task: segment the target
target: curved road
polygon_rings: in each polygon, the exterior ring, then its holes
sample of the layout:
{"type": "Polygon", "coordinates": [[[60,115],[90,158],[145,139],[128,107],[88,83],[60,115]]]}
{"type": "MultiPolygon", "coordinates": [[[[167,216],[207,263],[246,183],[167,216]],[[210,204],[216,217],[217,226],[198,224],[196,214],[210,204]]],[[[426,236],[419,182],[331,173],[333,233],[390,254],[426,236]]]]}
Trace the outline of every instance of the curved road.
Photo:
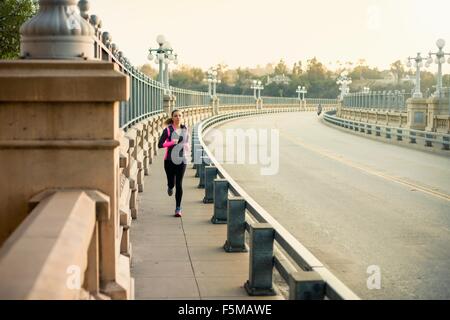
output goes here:
{"type": "MultiPolygon", "coordinates": [[[[339,278],[363,299],[450,299],[450,158],[367,139],[329,127],[322,123],[315,113],[283,113],[272,115],[263,115],[224,123],[216,128],[223,132],[227,129],[276,129],[279,133],[279,152],[274,152],[274,156],[279,155],[279,171],[273,175],[261,175],[259,164],[223,164],[227,171],[248,193],[303,244],[339,278]],[[381,277],[381,289],[368,289],[368,266],[379,266],[381,277]]],[[[212,131],[205,136],[206,143],[212,143],[212,131]]]]}

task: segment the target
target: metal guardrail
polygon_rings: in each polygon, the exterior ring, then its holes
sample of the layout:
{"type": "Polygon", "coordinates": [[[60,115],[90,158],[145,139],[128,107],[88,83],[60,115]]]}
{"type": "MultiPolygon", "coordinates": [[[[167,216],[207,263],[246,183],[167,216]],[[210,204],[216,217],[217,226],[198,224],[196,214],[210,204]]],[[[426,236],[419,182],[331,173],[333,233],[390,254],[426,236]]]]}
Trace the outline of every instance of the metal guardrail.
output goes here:
{"type": "MultiPolygon", "coordinates": [[[[132,65],[122,52],[113,47],[108,37],[98,31],[96,36],[94,36],[95,54],[95,58],[100,60],[112,62],[118,65],[119,71],[129,76],[130,80],[130,99],[127,101],[120,102],[119,128],[125,129],[130,127],[137,123],[158,113],[162,112],[163,108],[163,100],[165,92],[164,85],[158,81],[152,79],[137,68],[132,65]]],[[[209,106],[212,97],[206,92],[196,91],[173,87],[170,87],[170,91],[176,98],[176,103],[178,107],[188,107],[209,106]]],[[[221,105],[255,105],[255,97],[248,95],[217,94],[221,105]]],[[[300,101],[296,98],[276,97],[263,97],[264,103],[274,105],[299,105],[300,101]]],[[[335,105],[339,102],[335,99],[306,99],[306,104],[312,104],[335,105]]]]}
{"type": "Polygon", "coordinates": [[[407,99],[411,98],[411,93],[404,92],[406,90],[401,91],[395,90],[397,91],[374,91],[366,93],[362,92],[355,93],[351,93],[344,96],[343,103],[343,107],[353,108],[372,109],[387,110],[396,111],[400,112],[406,110],[406,103],[407,99]]]}
{"type": "Polygon", "coordinates": [[[432,147],[439,144],[443,150],[449,150],[450,140],[450,135],[442,133],[430,132],[404,128],[386,126],[378,124],[368,123],[345,119],[335,116],[336,111],[329,111],[324,114],[325,121],[341,127],[359,132],[365,133],[370,135],[374,134],[378,137],[384,137],[387,139],[395,139],[398,141],[406,141],[412,144],[416,144],[421,140],[424,147],[432,147]]]}
{"type": "Polygon", "coordinates": [[[245,285],[247,292],[251,295],[274,295],[272,274],[274,266],[289,285],[289,299],[346,299],[359,300],[358,296],[354,293],[330,272],[315,256],[296,239],[263,208],[238,185],[211,153],[205,144],[202,137],[208,130],[218,123],[235,118],[263,114],[300,111],[300,108],[276,108],[278,109],[255,110],[251,111],[230,113],[212,117],[196,125],[193,130],[192,146],[194,166],[197,170],[196,176],[200,177],[199,187],[205,188],[204,203],[214,203],[214,214],[211,220],[214,223],[227,223],[227,240],[224,246],[226,252],[239,252],[248,251],[245,242],[245,232],[249,232],[250,254],[250,266],[249,279],[245,285]]]}
{"type": "Polygon", "coordinates": [[[321,104],[322,106],[331,105],[335,105],[339,104],[337,99],[333,99],[311,98],[306,98],[305,101],[299,100],[298,98],[290,97],[262,97],[264,104],[269,105],[273,104],[296,105],[303,104],[312,105],[316,105],[321,104]]]}
{"type": "Polygon", "coordinates": [[[119,127],[123,129],[131,126],[155,114],[162,112],[163,108],[163,104],[164,88],[163,84],[150,78],[135,67],[123,56],[122,52],[112,51],[110,45],[104,44],[108,41],[99,37],[94,37],[95,43],[95,57],[100,60],[112,62],[118,66],[119,71],[130,77],[130,100],[120,102],[119,117],[119,127]]]}

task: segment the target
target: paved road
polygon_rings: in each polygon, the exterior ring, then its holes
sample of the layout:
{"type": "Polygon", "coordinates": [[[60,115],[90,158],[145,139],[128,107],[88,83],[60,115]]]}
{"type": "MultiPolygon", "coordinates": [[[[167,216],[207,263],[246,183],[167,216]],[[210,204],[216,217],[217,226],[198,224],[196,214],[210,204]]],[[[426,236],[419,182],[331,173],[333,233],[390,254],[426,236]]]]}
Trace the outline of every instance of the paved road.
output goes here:
{"type": "MultiPolygon", "coordinates": [[[[322,123],[314,113],[290,113],[288,114],[264,115],[228,122],[218,127],[221,131],[232,128],[266,128],[279,130],[279,170],[275,175],[263,176],[260,172],[261,166],[252,164],[224,164],[225,168],[241,186],[344,282],[363,299],[450,299],[450,158],[431,154],[371,140],[331,128],[322,123]],[[381,289],[367,289],[368,267],[373,265],[378,266],[381,272],[381,289]]],[[[208,133],[205,140],[210,144],[212,135],[208,133]]]]}

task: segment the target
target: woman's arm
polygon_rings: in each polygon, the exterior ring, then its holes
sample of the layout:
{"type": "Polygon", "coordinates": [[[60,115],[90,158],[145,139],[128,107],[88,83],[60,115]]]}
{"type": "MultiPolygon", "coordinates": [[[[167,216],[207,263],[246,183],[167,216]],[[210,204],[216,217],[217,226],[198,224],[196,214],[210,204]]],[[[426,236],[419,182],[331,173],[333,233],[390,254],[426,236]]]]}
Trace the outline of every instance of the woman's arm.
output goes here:
{"type": "Polygon", "coordinates": [[[168,128],[165,128],[159,140],[158,144],[158,148],[167,148],[172,146],[176,144],[175,143],[174,141],[167,141],[168,137],[168,132],[167,134],[168,128]]]}

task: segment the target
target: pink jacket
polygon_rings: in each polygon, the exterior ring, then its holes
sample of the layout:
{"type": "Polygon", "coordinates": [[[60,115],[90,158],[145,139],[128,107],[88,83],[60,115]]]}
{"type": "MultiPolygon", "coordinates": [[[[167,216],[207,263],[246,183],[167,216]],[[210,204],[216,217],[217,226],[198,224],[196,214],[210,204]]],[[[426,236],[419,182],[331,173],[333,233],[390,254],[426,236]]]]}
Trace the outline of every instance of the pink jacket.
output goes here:
{"type": "MultiPolygon", "coordinates": [[[[175,145],[174,141],[170,140],[170,130],[169,126],[172,126],[173,130],[175,130],[171,123],[164,131],[162,136],[160,140],[159,147],[165,148],[166,150],[164,158],[165,161],[168,158],[170,151],[171,148],[175,146],[175,145]],[[164,140],[163,142],[161,141],[164,140]]],[[[186,158],[186,155],[189,154],[190,150],[190,146],[189,141],[190,138],[189,133],[187,126],[184,126],[183,130],[187,130],[186,136],[183,137],[183,142],[182,140],[183,148],[183,157],[186,158]]]]}

